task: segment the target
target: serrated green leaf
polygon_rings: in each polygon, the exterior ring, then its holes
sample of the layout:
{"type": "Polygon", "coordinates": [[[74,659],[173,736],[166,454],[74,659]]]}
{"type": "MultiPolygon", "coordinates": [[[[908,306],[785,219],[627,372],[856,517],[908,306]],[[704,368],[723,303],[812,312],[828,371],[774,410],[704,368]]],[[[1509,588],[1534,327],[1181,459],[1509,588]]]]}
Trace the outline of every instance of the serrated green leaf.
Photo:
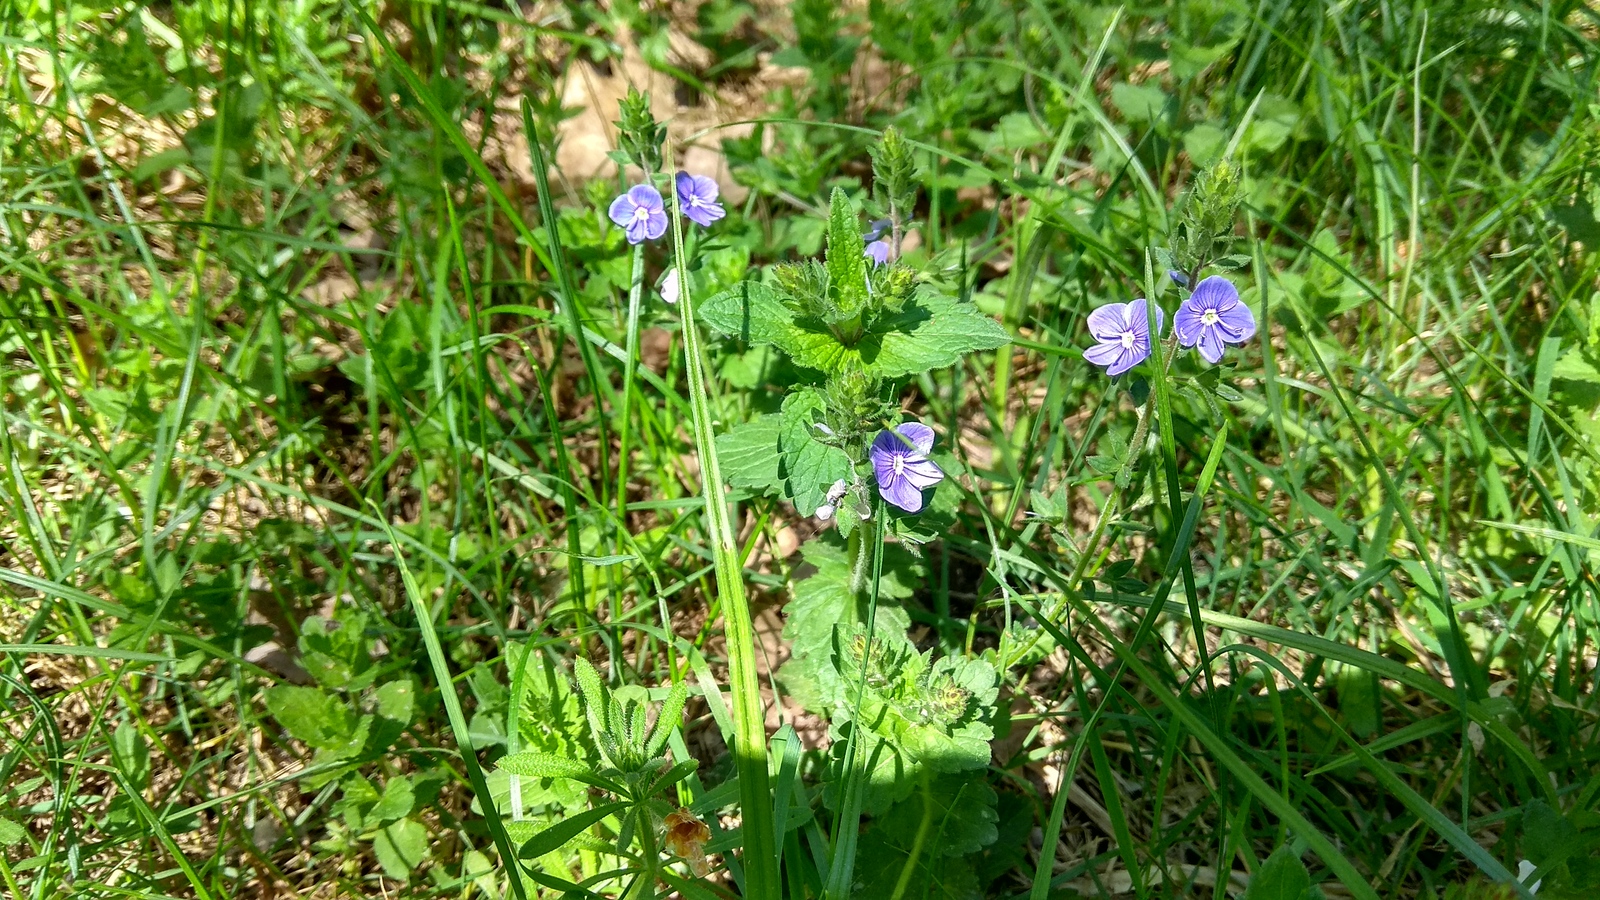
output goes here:
{"type": "Polygon", "coordinates": [[[842,449],[822,443],[814,426],[820,419],[826,408],[826,401],[818,391],[802,390],[790,394],[783,402],[781,416],[780,447],[780,468],[785,492],[802,516],[811,517],[825,500],[828,489],[838,480],[847,480],[853,475],[849,456],[842,449]]]}
{"type": "Polygon", "coordinates": [[[536,778],[567,778],[592,775],[593,770],[591,766],[583,762],[538,751],[524,751],[503,757],[496,764],[498,768],[515,775],[536,778]]]}
{"type": "Polygon", "coordinates": [[[265,703],[269,712],[292,737],[315,749],[338,753],[348,751],[358,735],[358,719],[350,708],[340,699],[317,688],[291,685],[276,685],[265,691],[265,703]]]}
{"type": "Polygon", "coordinates": [[[1309,871],[1290,846],[1286,845],[1275,850],[1267,860],[1250,878],[1242,900],[1304,900],[1312,886],[1309,871]]]}
{"type": "Polygon", "coordinates": [[[659,710],[645,749],[645,757],[653,758],[660,754],[672,731],[679,726],[688,695],[687,685],[682,680],[673,684],[659,710]]]}
{"type": "Polygon", "coordinates": [[[783,419],[779,414],[765,414],[717,436],[715,440],[720,468],[724,478],[732,487],[755,490],[772,496],[782,490],[779,450],[783,419]]]}
{"type": "Polygon", "coordinates": [[[428,856],[428,837],[425,827],[409,818],[393,823],[382,829],[374,839],[374,851],[380,865],[388,877],[397,881],[409,881],[411,874],[418,869],[428,856]]]}
{"type": "Polygon", "coordinates": [[[881,377],[892,378],[954,365],[969,353],[999,348],[1010,342],[1009,336],[999,322],[981,312],[974,305],[924,287],[915,294],[912,304],[874,329],[856,348],[866,370],[881,377]]]}
{"type": "Polygon", "coordinates": [[[783,303],[778,293],[766,285],[747,280],[698,304],[697,310],[702,320],[718,331],[751,344],[771,344],[789,353],[796,330],[792,313],[783,303]]]}
{"type": "Polygon", "coordinates": [[[413,719],[416,691],[416,686],[412,679],[408,677],[384,683],[375,692],[376,708],[379,716],[408,726],[413,719]]]}
{"type": "MultiPolygon", "coordinates": [[[[793,583],[793,599],[785,608],[787,619],[781,636],[791,643],[791,660],[780,669],[779,676],[786,690],[802,705],[815,712],[827,712],[841,695],[837,671],[832,660],[833,631],[836,623],[857,621],[861,615],[857,608],[858,598],[851,589],[851,573],[845,550],[834,540],[826,538],[808,542],[801,547],[802,559],[816,568],[812,574],[793,583]]],[[[911,621],[897,601],[911,596],[919,577],[917,563],[902,547],[886,546],[876,623],[878,633],[904,634],[911,621]]]]}
{"type": "MultiPolygon", "coordinates": [[[[923,851],[902,896],[922,898],[926,900],[981,900],[983,894],[976,875],[967,859],[960,856],[942,857],[923,851]]],[[[876,828],[863,835],[857,851],[856,876],[859,886],[854,895],[859,897],[886,898],[894,896],[910,854],[909,850],[891,842],[876,828]]]]}
{"type": "Polygon", "coordinates": [[[582,705],[595,738],[610,732],[610,699],[597,672],[588,660],[579,655],[574,662],[574,672],[582,700],[582,705]]]}
{"type": "Polygon", "coordinates": [[[889,379],[953,365],[968,353],[995,349],[1010,342],[1004,327],[972,305],[922,286],[901,312],[878,317],[854,345],[844,347],[828,329],[813,330],[803,327],[771,288],[750,282],[710,298],[701,308],[702,318],[715,329],[755,344],[772,344],[787,354],[796,365],[832,374],[855,368],[889,379]]]}
{"type": "Polygon", "coordinates": [[[401,775],[389,779],[385,785],[383,794],[367,816],[368,826],[374,826],[399,820],[409,815],[415,804],[415,792],[411,781],[401,775]]]}
{"type": "Polygon", "coordinates": [[[857,212],[842,189],[835,187],[830,198],[826,265],[829,275],[829,293],[837,312],[837,320],[843,322],[861,315],[868,303],[864,246],[857,212]]]}

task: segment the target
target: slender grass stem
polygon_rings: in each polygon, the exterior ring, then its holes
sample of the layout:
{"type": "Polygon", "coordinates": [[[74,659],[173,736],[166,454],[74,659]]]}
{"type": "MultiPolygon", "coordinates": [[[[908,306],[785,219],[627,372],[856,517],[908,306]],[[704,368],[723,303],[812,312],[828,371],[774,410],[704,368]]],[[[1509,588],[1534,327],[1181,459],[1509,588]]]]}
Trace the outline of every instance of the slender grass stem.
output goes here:
{"type": "Polygon", "coordinates": [[[682,213],[677,192],[673,191],[672,231],[674,255],[674,277],[679,279],[679,308],[695,448],[699,455],[707,539],[713,556],[716,585],[725,627],[735,732],[733,749],[738,771],[743,822],[745,895],[754,900],[778,900],[782,890],[778,872],[763,704],[761,699],[752,623],[732,521],[718,461],[702,345],[694,315],[682,229],[682,213]]]}

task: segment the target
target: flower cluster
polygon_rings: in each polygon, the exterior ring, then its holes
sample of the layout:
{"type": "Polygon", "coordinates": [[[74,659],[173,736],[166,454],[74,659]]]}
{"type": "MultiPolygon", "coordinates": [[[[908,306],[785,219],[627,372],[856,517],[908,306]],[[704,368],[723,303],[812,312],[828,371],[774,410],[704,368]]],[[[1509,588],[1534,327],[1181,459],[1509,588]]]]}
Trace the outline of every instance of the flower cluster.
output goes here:
{"type": "MultiPolygon", "coordinates": [[[[1256,325],[1252,312],[1241,300],[1237,290],[1225,277],[1211,276],[1199,282],[1190,296],[1183,301],[1174,317],[1174,335],[1179,346],[1197,349],[1203,359],[1214,364],[1220,361],[1227,344],[1241,344],[1255,335],[1256,325]]],[[[1088,327],[1097,344],[1082,352],[1089,362],[1104,367],[1109,376],[1117,376],[1135,367],[1150,355],[1151,347],[1151,312],[1144,297],[1128,303],[1110,303],[1097,308],[1088,315],[1088,327]]],[[[1157,306],[1153,311],[1154,325],[1158,336],[1163,326],[1163,311],[1157,306]]],[[[1188,280],[1175,275],[1174,280],[1183,285],[1188,280]]]]}
{"type": "MultiPolygon", "coordinates": [[[[624,228],[629,243],[637,245],[647,240],[657,240],[665,234],[669,223],[663,198],[655,186],[645,183],[634,186],[614,199],[609,208],[609,217],[618,226],[624,228]]],[[[680,207],[687,218],[706,228],[726,215],[725,210],[718,201],[719,189],[715,181],[709,177],[680,171],[675,175],[675,186],[680,207]]]]}

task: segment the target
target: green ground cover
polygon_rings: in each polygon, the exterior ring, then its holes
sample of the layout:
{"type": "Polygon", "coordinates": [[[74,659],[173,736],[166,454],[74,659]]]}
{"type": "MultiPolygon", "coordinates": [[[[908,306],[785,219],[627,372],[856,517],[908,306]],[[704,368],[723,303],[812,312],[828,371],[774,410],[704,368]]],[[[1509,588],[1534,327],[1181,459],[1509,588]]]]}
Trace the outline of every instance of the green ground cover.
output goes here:
{"type": "Polygon", "coordinates": [[[1591,898],[1600,894],[1600,582],[1600,263],[1600,10],[1585,2],[1197,0],[1118,6],[1064,0],[341,4],[318,0],[68,5],[0,1],[0,894],[22,898],[470,897],[1049,898],[1591,898]],[[1257,328],[1211,364],[1184,337],[1207,275],[1231,282],[1257,328]],[[1160,327],[1148,359],[1113,380],[1095,358],[1090,311],[1145,298],[1119,332],[1160,327]],[[611,204],[638,183],[659,187],[665,231],[633,243],[611,204]],[[727,216],[703,224],[671,177],[681,168],[712,179],[727,216]]]}

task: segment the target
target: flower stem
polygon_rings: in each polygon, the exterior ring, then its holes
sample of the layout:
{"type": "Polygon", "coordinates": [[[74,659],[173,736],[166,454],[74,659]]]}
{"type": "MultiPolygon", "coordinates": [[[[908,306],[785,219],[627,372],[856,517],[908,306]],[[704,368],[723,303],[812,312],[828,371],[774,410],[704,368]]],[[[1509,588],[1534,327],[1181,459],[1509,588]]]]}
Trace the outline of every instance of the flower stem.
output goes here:
{"type": "Polygon", "coordinates": [[[714,430],[701,342],[696,323],[683,239],[681,203],[673,190],[672,233],[675,259],[673,276],[679,279],[679,308],[694,439],[700,462],[707,540],[713,555],[716,585],[724,620],[734,718],[733,748],[739,779],[744,850],[744,896],[753,900],[777,900],[781,896],[766,745],[764,709],[760,695],[752,624],[739,556],[714,441],[714,430]]]}
{"type": "Polygon", "coordinates": [[[627,313],[625,347],[625,370],[619,427],[619,450],[616,487],[617,505],[617,552],[622,554],[624,542],[621,531],[626,529],[627,497],[626,485],[628,476],[634,389],[638,359],[639,322],[644,276],[644,244],[634,245],[632,274],[627,313]]]}

